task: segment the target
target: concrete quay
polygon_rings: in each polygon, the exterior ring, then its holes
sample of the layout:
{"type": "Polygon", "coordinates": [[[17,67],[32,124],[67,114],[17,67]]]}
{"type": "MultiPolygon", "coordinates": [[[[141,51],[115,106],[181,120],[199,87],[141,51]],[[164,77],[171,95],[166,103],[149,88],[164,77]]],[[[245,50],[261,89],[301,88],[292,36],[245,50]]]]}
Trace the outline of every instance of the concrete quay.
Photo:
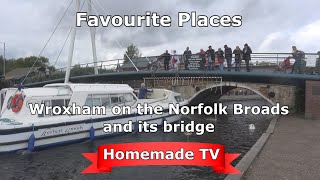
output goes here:
{"type": "MultiPolygon", "coordinates": [[[[242,168],[242,174],[238,175],[228,175],[225,179],[262,180],[286,180],[284,179],[293,180],[309,180],[320,179],[320,120],[307,120],[301,115],[281,116],[275,124],[274,131],[268,134],[268,130],[264,135],[270,136],[268,138],[264,137],[259,138],[264,142],[259,150],[255,150],[254,146],[248,153],[248,157],[241,160],[237,166],[242,168]],[[251,162],[247,160],[252,158],[251,162]],[[250,152],[251,150],[255,153],[250,152]]],[[[258,140],[257,144],[259,144],[258,140]]]]}

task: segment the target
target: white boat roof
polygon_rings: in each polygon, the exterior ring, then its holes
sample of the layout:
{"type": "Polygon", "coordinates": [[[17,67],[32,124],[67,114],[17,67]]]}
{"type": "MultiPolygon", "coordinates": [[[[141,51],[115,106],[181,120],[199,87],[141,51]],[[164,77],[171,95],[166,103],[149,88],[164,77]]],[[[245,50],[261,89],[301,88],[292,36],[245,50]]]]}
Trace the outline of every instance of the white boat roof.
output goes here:
{"type": "MultiPolygon", "coordinates": [[[[129,85],[125,84],[82,84],[74,83],[76,84],[68,83],[69,84],[61,83],[58,83],[54,84],[50,84],[43,86],[45,87],[28,88],[21,90],[23,91],[25,95],[34,97],[41,96],[53,96],[68,95],[72,95],[72,93],[79,92],[86,92],[87,94],[98,93],[114,94],[119,93],[131,93],[134,91],[129,85]]],[[[7,88],[8,91],[16,92],[18,88],[7,88]]]]}
{"type": "Polygon", "coordinates": [[[56,89],[64,88],[68,88],[72,90],[74,92],[97,92],[116,93],[125,93],[130,92],[130,93],[134,91],[129,85],[125,84],[86,84],[74,83],[76,84],[68,83],[58,83],[54,84],[50,84],[43,86],[46,88],[58,88],[56,89]]]}

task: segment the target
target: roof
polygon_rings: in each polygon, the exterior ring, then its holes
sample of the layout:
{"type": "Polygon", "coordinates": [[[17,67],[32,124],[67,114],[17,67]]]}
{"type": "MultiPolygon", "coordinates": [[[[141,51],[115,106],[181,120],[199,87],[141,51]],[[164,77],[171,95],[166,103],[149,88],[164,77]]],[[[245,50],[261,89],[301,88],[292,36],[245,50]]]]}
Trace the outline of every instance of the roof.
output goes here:
{"type": "MultiPolygon", "coordinates": [[[[57,96],[72,95],[72,93],[77,92],[83,92],[87,94],[97,93],[101,94],[102,93],[106,94],[125,93],[131,93],[134,91],[129,85],[125,84],[82,84],[74,83],[76,84],[68,83],[69,84],[61,83],[58,83],[54,84],[48,84],[43,87],[30,88],[26,88],[22,90],[25,95],[34,97],[47,96],[57,96]]],[[[12,89],[16,91],[16,88],[12,88],[12,89]]]]}
{"type": "MultiPolygon", "coordinates": [[[[157,59],[155,58],[157,57],[149,57],[148,59],[145,57],[138,57],[140,58],[136,58],[132,59],[132,61],[138,69],[143,69],[148,67],[149,63],[149,61],[151,62],[157,59]]],[[[128,60],[128,61],[124,63],[121,67],[123,69],[134,68],[134,66],[132,64],[130,60],[128,60]]]]}
{"type": "Polygon", "coordinates": [[[48,84],[43,87],[46,88],[69,88],[74,92],[96,92],[115,93],[124,93],[133,92],[133,90],[129,85],[125,84],[86,84],[74,83],[76,84],[70,83],[57,83],[55,84],[48,84]]]}
{"type": "Polygon", "coordinates": [[[6,72],[5,79],[5,80],[20,79],[24,77],[28,74],[29,70],[30,71],[30,72],[30,73],[34,73],[38,72],[39,67],[33,67],[32,69],[30,68],[32,67],[28,67],[24,68],[17,68],[7,73],[6,72]],[[31,71],[30,70],[30,69],[32,70],[31,71]]]}

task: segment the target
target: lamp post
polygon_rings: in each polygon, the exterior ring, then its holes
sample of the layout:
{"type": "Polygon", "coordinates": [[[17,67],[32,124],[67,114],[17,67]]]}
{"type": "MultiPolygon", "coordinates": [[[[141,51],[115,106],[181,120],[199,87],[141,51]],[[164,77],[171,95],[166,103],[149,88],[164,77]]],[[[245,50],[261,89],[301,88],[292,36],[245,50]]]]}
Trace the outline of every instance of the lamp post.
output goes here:
{"type": "Polygon", "coordinates": [[[3,79],[5,76],[5,59],[6,47],[5,42],[0,42],[1,43],[3,44],[3,79]]]}

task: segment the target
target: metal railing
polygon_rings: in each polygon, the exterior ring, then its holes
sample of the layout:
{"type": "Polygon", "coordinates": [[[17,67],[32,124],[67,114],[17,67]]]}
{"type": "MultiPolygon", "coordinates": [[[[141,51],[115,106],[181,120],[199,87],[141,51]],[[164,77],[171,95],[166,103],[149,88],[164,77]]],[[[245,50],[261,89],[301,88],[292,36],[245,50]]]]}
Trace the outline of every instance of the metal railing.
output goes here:
{"type": "MultiPolygon", "coordinates": [[[[128,61],[126,62],[122,59],[107,60],[103,61],[98,61],[97,64],[99,74],[109,73],[111,72],[136,71],[136,70],[132,63],[141,71],[160,71],[164,70],[163,61],[165,60],[160,56],[149,56],[147,57],[143,57],[132,59],[132,62],[128,61]]],[[[280,64],[288,57],[293,55],[290,53],[252,53],[251,56],[250,66],[253,71],[260,71],[268,73],[281,72],[280,64]]],[[[66,67],[61,67],[63,68],[58,68],[50,72],[50,76],[46,77],[44,73],[39,72],[38,74],[36,73],[26,79],[26,83],[30,83],[61,78],[65,76],[66,67]]],[[[319,74],[320,65],[319,60],[319,54],[315,53],[305,53],[305,57],[304,61],[306,61],[304,74],[319,74]]],[[[71,67],[71,77],[78,76],[86,75],[90,75],[94,74],[94,62],[87,63],[77,64],[71,67]]],[[[185,70],[184,66],[186,58],[184,55],[177,55],[180,61],[179,70],[185,70]]],[[[241,67],[244,72],[245,63],[242,59],[241,67]]],[[[290,63],[292,67],[295,60],[291,58],[290,63]]],[[[233,55],[232,62],[234,62],[234,53],[233,55]]],[[[234,71],[234,65],[233,63],[232,71],[234,71]]],[[[226,60],[225,62],[225,68],[227,67],[226,60]]],[[[172,69],[171,61],[169,65],[172,69]]],[[[206,70],[206,67],[203,69],[206,70]]]]}

